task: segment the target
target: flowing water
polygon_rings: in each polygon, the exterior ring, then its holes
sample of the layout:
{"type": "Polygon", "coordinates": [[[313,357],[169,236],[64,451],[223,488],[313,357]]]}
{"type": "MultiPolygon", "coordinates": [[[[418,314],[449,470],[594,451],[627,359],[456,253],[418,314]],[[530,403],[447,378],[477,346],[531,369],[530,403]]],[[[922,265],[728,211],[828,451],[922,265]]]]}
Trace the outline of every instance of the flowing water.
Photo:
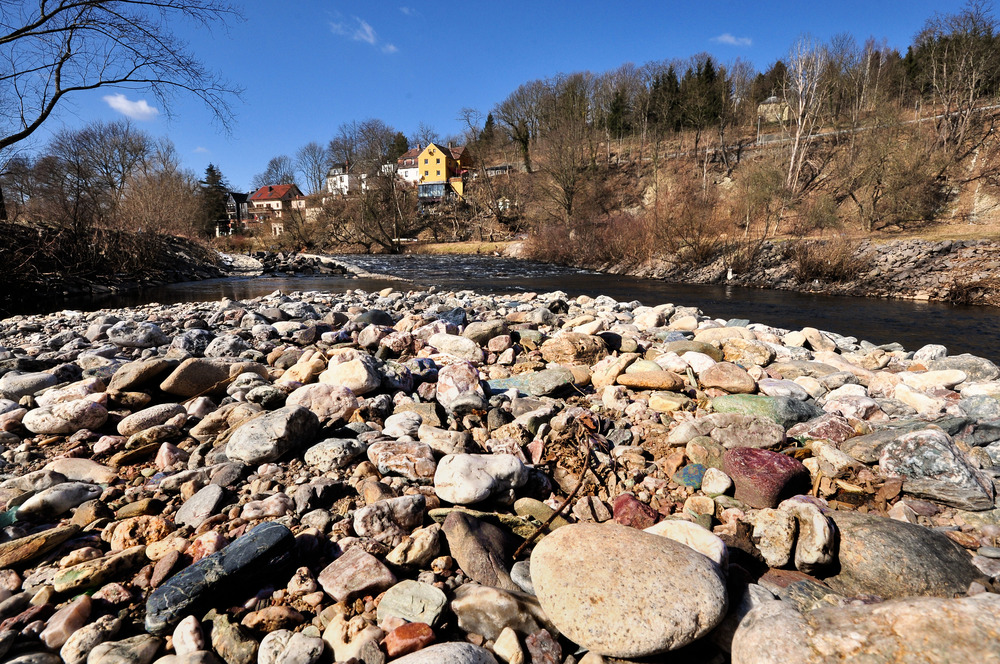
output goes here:
{"type": "Polygon", "coordinates": [[[393,279],[320,276],[286,277],[243,277],[158,286],[134,293],[63,301],[42,301],[31,312],[36,313],[67,308],[86,309],[133,306],[152,302],[167,303],[256,297],[276,291],[313,290],[347,291],[352,289],[377,290],[390,286],[404,290],[434,286],[442,290],[472,290],[491,293],[563,291],[569,296],[605,294],[623,302],[635,300],[647,305],[666,303],[698,307],[709,316],[725,319],[739,318],[791,329],[811,326],[881,344],[896,341],[911,351],[931,342],[943,344],[954,354],[969,352],[1000,362],[1000,309],[925,302],[817,295],[719,285],[672,284],[656,280],[613,275],[541,263],[488,256],[349,256],[342,259],[371,273],[393,275],[393,279]]]}

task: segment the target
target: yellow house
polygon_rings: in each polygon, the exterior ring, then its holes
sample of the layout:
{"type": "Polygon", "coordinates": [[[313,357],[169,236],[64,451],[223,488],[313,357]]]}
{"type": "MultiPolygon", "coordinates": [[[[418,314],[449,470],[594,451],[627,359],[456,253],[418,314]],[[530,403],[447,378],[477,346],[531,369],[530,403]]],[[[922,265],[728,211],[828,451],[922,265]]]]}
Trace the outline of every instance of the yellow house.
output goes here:
{"type": "Polygon", "coordinates": [[[444,147],[431,143],[422,150],[417,158],[418,176],[418,194],[421,199],[430,200],[440,200],[446,197],[452,191],[461,199],[464,194],[464,178],[471,164],[468,154],[464,147],[444,147]]]}

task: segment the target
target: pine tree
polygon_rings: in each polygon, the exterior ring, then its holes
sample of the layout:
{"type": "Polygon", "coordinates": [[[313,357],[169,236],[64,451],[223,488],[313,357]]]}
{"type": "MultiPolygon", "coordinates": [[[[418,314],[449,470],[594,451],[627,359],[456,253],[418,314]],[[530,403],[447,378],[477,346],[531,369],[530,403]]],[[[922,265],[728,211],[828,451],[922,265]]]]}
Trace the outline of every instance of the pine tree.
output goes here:
{"type": "Polygon", "coordinates": [[[387,155],[387,161],[393,163],[409,149],[409,142],[405,135],[401,132],[397,131],[389,148],[389,152],[387,155]]]}
{"type": "Polygon", "coordinates": [[[230,187],[218,168],[210,163],[206,169],[204,179],[199,181],[201,201],[201,224],[202,232],[207,236],[213,236],[218,223],[227,219],[226,205],[230,187]]]}

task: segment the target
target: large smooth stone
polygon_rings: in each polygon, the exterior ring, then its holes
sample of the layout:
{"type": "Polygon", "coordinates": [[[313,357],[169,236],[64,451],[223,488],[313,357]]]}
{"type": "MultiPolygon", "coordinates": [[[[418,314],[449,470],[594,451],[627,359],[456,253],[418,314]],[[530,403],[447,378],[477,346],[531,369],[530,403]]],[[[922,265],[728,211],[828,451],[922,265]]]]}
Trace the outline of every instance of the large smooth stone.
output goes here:
{"type": "Polygon", "coordinates": [[[17,516],[19,520],[43,520],[59,516],[73,508],[85,502],[99,497],[103,491],[99,486],[85,482],[65,482],[46,489],[32,496],[19,506],[17,510],[17,516]]]}
{"type": "Polygon", "coordinates": [[[108,411],[103,405],[86,399],[79,399],[72,401],[59,403],[53,406],[38,408],[30,411],[23,417],[22,424],[26,430],[39,434],[70,434],[83,429],[98,429],[105,423],[108,417],[108,411]]]}
{"type": "Polygon", "coordinates": [[[130,436],[151,427],[163,424],[177,415],[186,415],[186,409],[182,405],[174,403],[166,403],[150,407],[131,414],[120,421],[117,427],[118,433],[124,436],[130,436]]]}
{"type": "Polygon", "coordinates": [[[311,410],[324,422],[331,422],[339,420],[348,421],[357,409],[357,397],[349,388],[325,383],[317,383],[302,386],[288,395],[286,402],[287,406],[297,405],[305,407],[311,410]]]}
{"type": "Polygon", "coordinates": [[[484,353],[477,343],[471,339],[465,337],[443,333],[439,333],[431,336],[428,340],[428,344],[444,353],[475,364],[482,363],[484,359],[484,353]]]}
{"type": "Polygon", "coordinates": [[[393,660],[393,664],[497,664],[496,658],[487,650],[469,643],[450,642],[433,645],[400,658],[393,660]]]}
{"type": "Polygon", "coordinates": [[[25,396],[33,394],[41,390],[56,385],[59,381],[56,375],[46,372],[33,372],[20,374],[8,373],[0,377],[0,398],[7,399],[16,402],[25,396]]]}
{"type": "Polygon", "coordinates": [[[229,458],[253,465],[276,460],[289,451],[311,441],[319,428],[319,421],[315,413],[301,406],[286,406],[249,421],[239,427],[232,435],[226,447],[226,453],[229,458]]]}
{"type": "Polygon", "coordinates": [[[707,634],[723,619],[727,608],[726,584],[719,567],[705,556],[674,540],[614,524],[575,524],[558,529],[540,542],[531,554],[531,579],[541,606],[552,621],[567,638],[597,654],[615,657],[641,657],[677,649],[707,634]]]}
{"type": "Polygon", "coordinates": [[[789,602],[768,601],[753,609],[744,617],[735,634],[732,645],[732,664],[840,664],[846,662],[863,662],[867,664],[927,664],[941,662],[952,664],[981,664],[1000,651],[1000,596],[988,592],[973,596],[954,599],[912,598],[889,601],[884,603],[825,608],[799,614],[789,602]]]}
{"type": "Polygon", "coordinates": [[[914,596],[928,596],[949,597],[967,592],[970,582],[980,580],[984,577],[973,564],[968,554],[943,534],[923,527],[896,520],[852,512],[831,511],[826,514],[835,522],[839,535],[839,573],[826,579],[826,583],[837,592],[849,596],[870,594],[892,599],[914,596]]]}
{"type": "Polygon", "coordinates": [[[166,634],[187,615],[194,613],[198,606],[212,603],[235,589],[243,589],[270,575],[276,562],[291,550],[294,544],[294,537],[288,528],[276,522],[265,522],[219,551],[204,558],[175,575],[151,594],[146,605],[145,627],[149,633],[160,635],[166,634]]]}
{"type": "Polygon", "coordinates": [[[107,330],[107,335],[110,341],[118,346],[136,348],[149,348],[168,344],[170,340],[157,324],[149,322],[120,321],[107,330]]]}
{"type": "Polygon", "coordinates": [[[528,478],[528,470],[517,457],[507,454],[459,454],[444,456],[437,466],[434,476],[434,485],[437,496],[443,500],[455,504],[465,505],[477,503],[492,497],[506,498],[508,502],[513,498],[513,490],[525,484],[528,478]]]}
{"type": "Polygon", "coordinates": [[[159,388],[166,393],[186,398],[208,394],[225,393],[230,375],[229,363],[223,360],[204,358],[188,358],[175,368],[164,380],[159,388]]]}

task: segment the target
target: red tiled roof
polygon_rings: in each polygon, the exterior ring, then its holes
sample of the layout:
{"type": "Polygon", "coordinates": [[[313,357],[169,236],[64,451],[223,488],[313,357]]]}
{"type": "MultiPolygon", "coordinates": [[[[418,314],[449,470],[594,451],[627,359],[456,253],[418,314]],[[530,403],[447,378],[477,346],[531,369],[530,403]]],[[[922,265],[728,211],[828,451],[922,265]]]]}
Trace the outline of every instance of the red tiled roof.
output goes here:
{"type": "Polygon", "coordinates": [[[282,184],[280,185],[271,185],[261,187],[250,196],[249,200],[254,201],[258,201],[277,200],[296,195],[302,195],[295,184],[282,184]]]}

